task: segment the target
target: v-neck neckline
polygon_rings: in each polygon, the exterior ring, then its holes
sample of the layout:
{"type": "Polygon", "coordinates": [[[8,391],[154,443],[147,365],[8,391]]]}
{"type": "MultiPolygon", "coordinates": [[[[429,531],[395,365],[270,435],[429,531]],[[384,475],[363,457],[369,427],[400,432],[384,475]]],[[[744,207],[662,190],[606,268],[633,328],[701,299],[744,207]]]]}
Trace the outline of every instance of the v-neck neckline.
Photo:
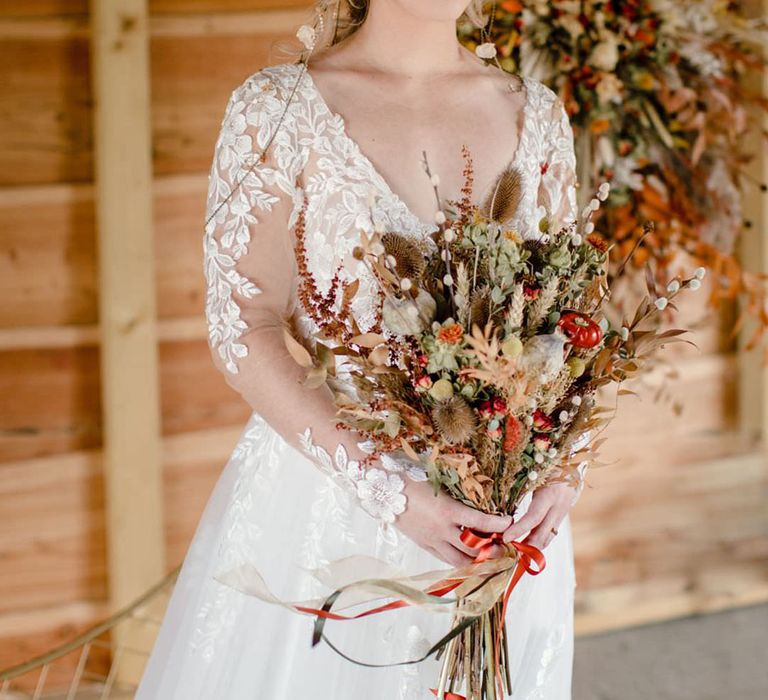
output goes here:
{"type": "MultiPolygon", "coordinates": [[[[362,150],[357,141],[349,135],[346,119],[340,114],[331,109],[318,87],[306,64],[300,63],[298,65],[306,78],[312,95],[328,118],[337,121],[341,128],[341,135],[350,151],[359,164],[366,170],[370,178],[378,188],[380,192],[392,201],[427,233],[431,233],[439,229],[435,221],[426,221],[412,211],[408,205],[392,188],[370,159],[362,150]]],[[[520,115],[518,116],[519,126],[518,139],[513,156],[505,165],[505,169],[518,163],[521,155],[529,116],[530,94],[531,86],[526,76],[518,76],[522,82],[525,93],[520,115]]]]}

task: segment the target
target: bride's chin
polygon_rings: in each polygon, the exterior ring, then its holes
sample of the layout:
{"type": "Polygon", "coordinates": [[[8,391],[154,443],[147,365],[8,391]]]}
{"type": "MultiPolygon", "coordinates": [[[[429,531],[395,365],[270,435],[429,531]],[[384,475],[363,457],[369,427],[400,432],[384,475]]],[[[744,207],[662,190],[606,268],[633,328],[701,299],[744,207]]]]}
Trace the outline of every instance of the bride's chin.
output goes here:
{"type": "Polygon", "coordinates": [[[454,21],[458,19],[466,9],[468,5],[467,0],[387,0],[397,5],[406,13],[419,20],[432,21],[454,21]]]}

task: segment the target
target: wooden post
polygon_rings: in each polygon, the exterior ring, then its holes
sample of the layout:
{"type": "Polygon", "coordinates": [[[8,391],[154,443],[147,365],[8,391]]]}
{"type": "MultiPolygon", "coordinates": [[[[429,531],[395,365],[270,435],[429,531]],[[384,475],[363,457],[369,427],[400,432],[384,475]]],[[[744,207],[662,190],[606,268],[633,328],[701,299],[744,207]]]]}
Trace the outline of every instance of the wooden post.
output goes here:
{"type": "MultiPolygon", "coordinates": [[[[91,31],[95,118],[95,154],[99,264],[101,353],[109,587],[112,607],[119,607],[133,600],[162,576],[164,568],[161,455],[153,233],[148,14],[146,0],[91,0],[91,31]]],[[[141,642],[134,631],[125,630],[132,647],[141,642]]],[[[136,676],[137,668],[120,675],[125,679],[136,676]]],[[[128,643],[124,636],[118,643],[128,643]]]]}
{"type": "MultiPolygon", "coordinates": [[[[747,444],[768,453],[768,357],[758,349],[740,353],[740,367],[739,406],[741,431],[747,444]]],[[[753,183],[747,182],[745,186],[744,209],[745,218],[751,222],[751,228],[742,239],[739,250],[744,267],[754,272],[768,274],[768,195],[753,183]]],[[[768,183],[768,156],[764,137],[756,129],[750,136],[749,152],[757,154],[748,168],[751,178],[760,183],[768,183]]],[[[768,11],[768,0],[753,0],[749,4],[750,14],[755,17],[765,16],[768,11]]],[[[768,95],[768,77],[762,73],[752,77],[751,89],[761,90],[763,95],[768,95]]],[[[748,325],[740,337],[739,347],[742,347],[751,334],[753,323],[748,325]]],[[[761,111],[762,129],[768,129],[768,119],[761,111]]]]}

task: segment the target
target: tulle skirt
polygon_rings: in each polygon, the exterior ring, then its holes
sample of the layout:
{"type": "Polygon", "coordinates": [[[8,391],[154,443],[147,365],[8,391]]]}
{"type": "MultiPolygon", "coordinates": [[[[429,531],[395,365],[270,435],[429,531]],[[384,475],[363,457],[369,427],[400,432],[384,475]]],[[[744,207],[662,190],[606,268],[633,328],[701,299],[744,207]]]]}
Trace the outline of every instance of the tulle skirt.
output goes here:
{"type": "MultiPolygon", "coordinates": [[[[324,644],[311,647],[313,618],[256,599],[218,581],[217,576],[242,564],[252,564],[260,571],[272,592],[284,600],[300,600],[330,593],[308,572],[330,561],[357,553],[381,558],[410,574],[449,567],[394,529],[384,530],[344,491],[254,414],[244,429],[208,501],[186,557],[135,700],[428,700],[437,679],[440,662],[431,657],[420,663],[374,669],[349,662],[324,644]]],[[[570,520],[566,518],[546,552],[547,566],[539,576],[524,576],[510,597],[507,616],[509,660],[515,700],[570,700],[573,651],[573,594],[575,585],[570,520]]],[[[450,615],[408,607],[359,620],[327,623],[326,634],[340,650],[363,663],[391,663],[418,658],[450,628],[450,615]]],[[[522,503],[521,515],[531,501],[522,503]]]]}

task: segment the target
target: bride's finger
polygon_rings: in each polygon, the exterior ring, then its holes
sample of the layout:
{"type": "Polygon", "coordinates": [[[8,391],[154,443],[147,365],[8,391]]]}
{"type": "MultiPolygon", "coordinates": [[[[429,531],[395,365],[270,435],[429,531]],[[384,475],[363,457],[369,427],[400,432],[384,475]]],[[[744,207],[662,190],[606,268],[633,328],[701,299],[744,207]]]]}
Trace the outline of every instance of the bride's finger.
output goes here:
{"type": "Polygon", "coordinates": [[[444,542],[437,544],[434,548],[438,553],[438,557],[444,561],[456,567],[464,566],[472,562],[473,557],[469,556],[455,547],[450,542],[444,542]]]}
{"type": "Polygon", "coordinates": [[[534,500],[523,517],[506,529],[503,535],[503,542],[509,542],[517,539],[527,532],[531,531],[543,521],[551,508],[547,503],[534,500]]]}
{"type": "Polygon", "coordinates": [[[539,525],[534,528],[526,539],[526,542],[542,550],[546,548],[556,536],[558,527],[562,520],[562,516],[554,508],[549,511],[547,516],[539,525]]]}
{"type": "Polygon", "coordinates": [[[475,509],[464,505],[456,501],[456,505],[454,519],[455,524],[461,525],[482,532],[501,532],[511,525],[512,521],[512,517],[508,515],[487,514],[475,509]]]}

